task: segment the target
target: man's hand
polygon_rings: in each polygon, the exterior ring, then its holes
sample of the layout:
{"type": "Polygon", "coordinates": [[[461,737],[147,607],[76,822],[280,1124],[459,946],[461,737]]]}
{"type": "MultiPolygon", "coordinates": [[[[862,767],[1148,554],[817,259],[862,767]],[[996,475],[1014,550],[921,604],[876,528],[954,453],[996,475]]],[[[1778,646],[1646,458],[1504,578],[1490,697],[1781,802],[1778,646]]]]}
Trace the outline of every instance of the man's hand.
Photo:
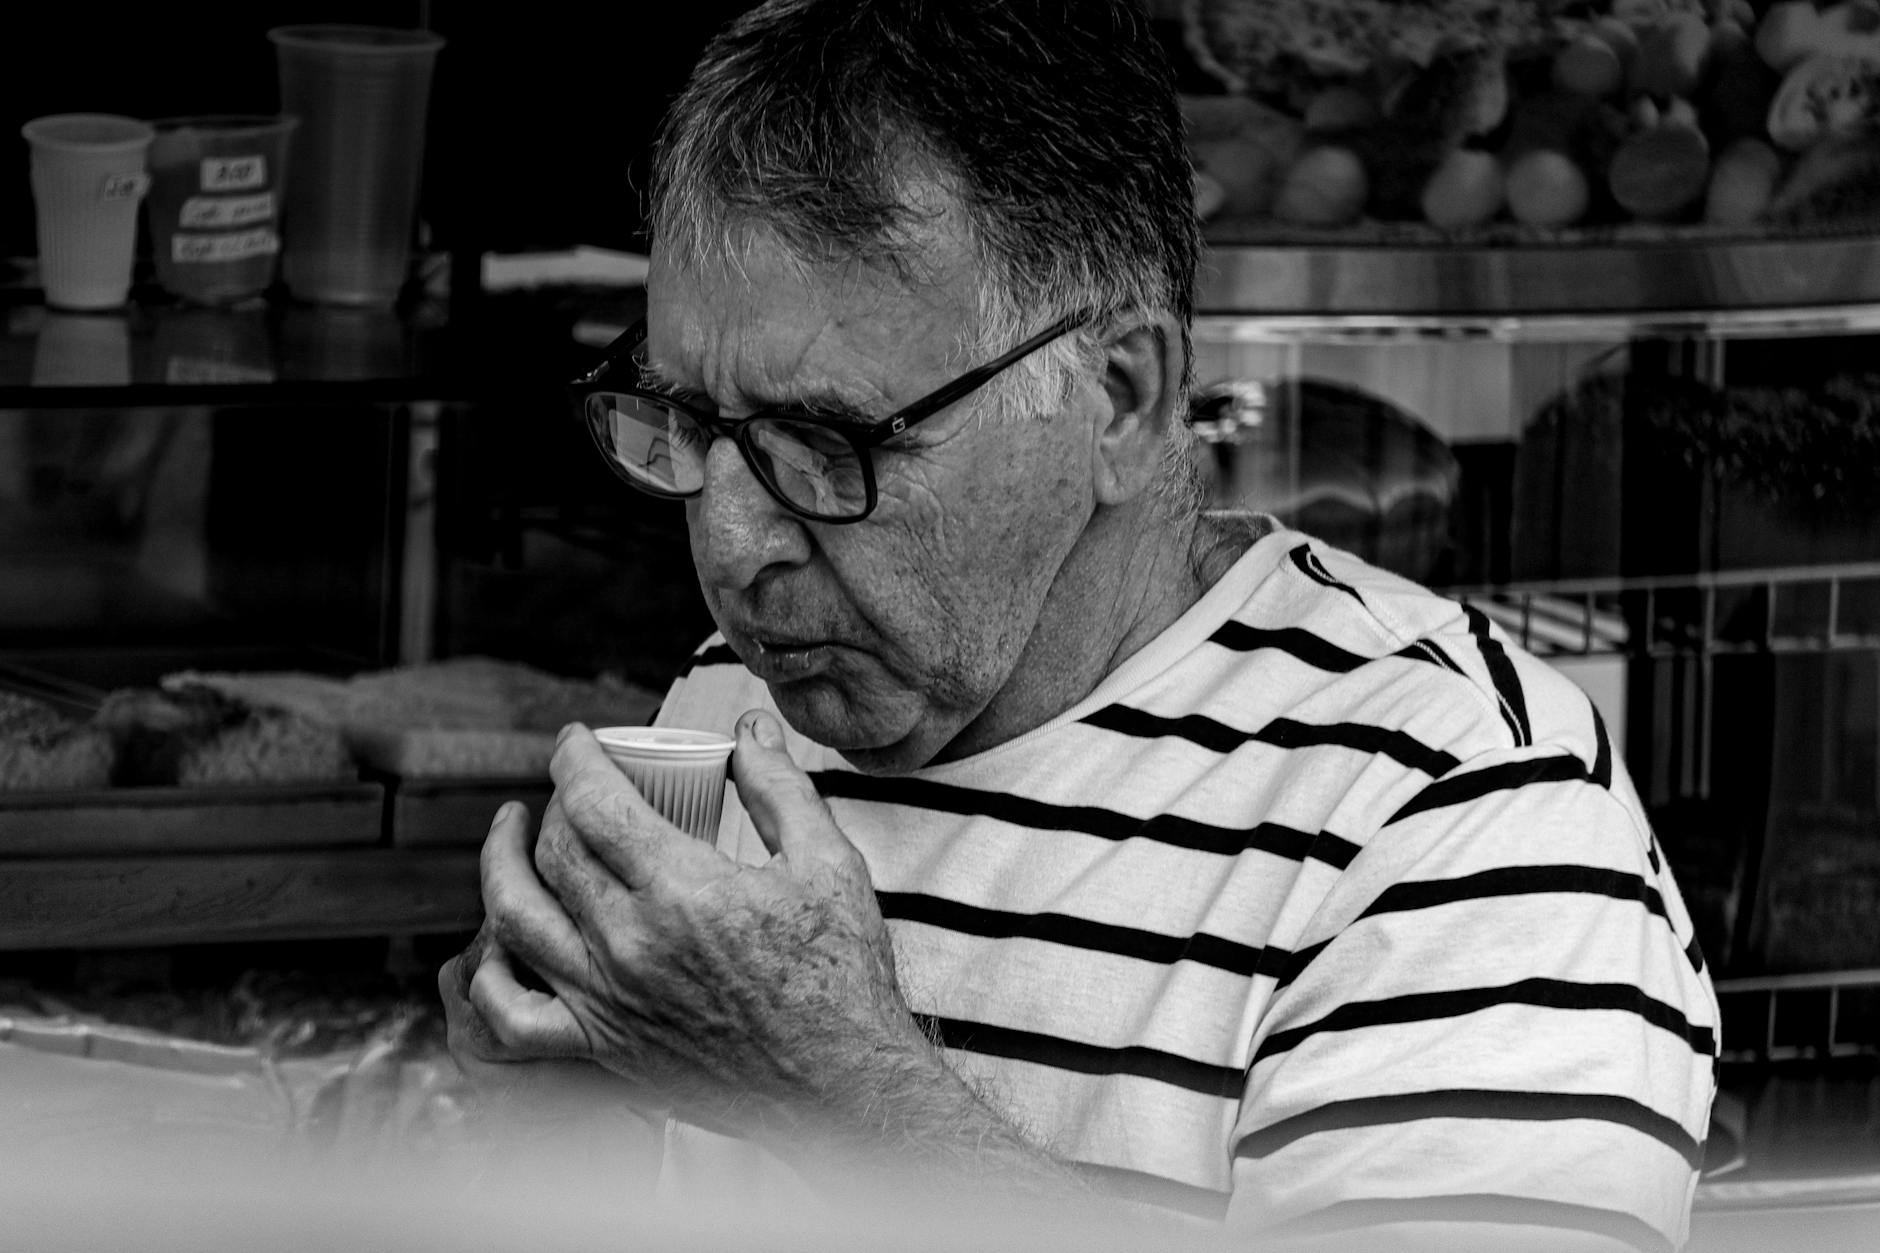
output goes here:
{"type": "Polygon", "coordinates": [[[890,943],[865,866],[805,776],[782,750],[780,729],[768,714],[751,714],[741,720],[732,768],[739,794],[773,858],[763,867],[742,867],[674,828],[650,808],[583,727],[565,731],[550,768],[558,789],[533,844],[520,806],[500,812],[483,852],[484,933],[441,979],[450,1009],[453,1048],[480,1062],[566,1057],[591,1060],[717,1124],[781,1131],[826,1117],[871,1054],[912,1060],[932,1054],[896,986],[890,943]]]}
{"type": "Polygon", "coordinates": [[[583,727],[565,730],[550,768],[558,788],[532,844],[523,807],[505,807],[492,828],[483,853],[484,931],[441,975],[454,1051],[486,1070],[489,1063],[554,1059],[558,1067],[600,1065],[696,1122],[770,1144],[833,1192],[876,1183],[945,1194],[960,1186],[1048,1202],[1073,1196],[1084,1213],[1092,1197],[1073,1173],[1026,1139],[947,1067],[908,1011],[897,982],[891,947],[866,865],[783,744],[772,715],[754,711],[740,720],[732,768],[740,799],[772,857],[763,867],[742,867],[669,824],[651,809],[583,727]]]}

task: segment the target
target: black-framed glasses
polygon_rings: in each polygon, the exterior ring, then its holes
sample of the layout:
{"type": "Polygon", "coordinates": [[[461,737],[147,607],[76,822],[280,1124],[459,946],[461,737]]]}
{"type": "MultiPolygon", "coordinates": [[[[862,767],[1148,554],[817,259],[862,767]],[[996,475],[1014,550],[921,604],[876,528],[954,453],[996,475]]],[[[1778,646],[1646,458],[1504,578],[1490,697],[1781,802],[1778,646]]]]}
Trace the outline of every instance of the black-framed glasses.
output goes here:
{"type": "Polygon", "coordinates": [[[966,373],[876,423],[836,420],[793,405],[769,407],[738,419],[722,418],[671,396],[639,386],[636,356],[645,341],[646,327],[642,319],[607,347],[602,363],[569,385],[577,412],[600,453],[614,473],[639,490],[664,498],[687,499],[702,491],[709,446],[720,436],[733,439],[751,471],[776,500],[801,517],[830,524],[862,521],[877,505],[877,486],[870,450],[981,388],[1003,370],[1089,320],[1082,314],[1065,317],[998,357],[966,373]],[[636,382],[612,382],[613,374],[626,374],[636,382]]]}

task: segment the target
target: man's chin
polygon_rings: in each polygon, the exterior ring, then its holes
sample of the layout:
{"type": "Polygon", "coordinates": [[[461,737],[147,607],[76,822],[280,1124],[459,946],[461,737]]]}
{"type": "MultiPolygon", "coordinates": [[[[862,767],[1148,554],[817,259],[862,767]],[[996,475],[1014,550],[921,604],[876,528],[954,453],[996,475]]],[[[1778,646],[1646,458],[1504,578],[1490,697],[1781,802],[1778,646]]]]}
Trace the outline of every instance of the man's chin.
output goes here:
{"type": "Polygon", "coordinates": [[[766,685],[779,713],[795,731],[814,742],[835,751],[857,769],[870,774],[896,773],[916,768],[926,762],[909,741],[914,727],[897,725],[877,719],[856,717],[853,704],[827,684],[811,681],[791,683],[775,683],[766,685]]]}

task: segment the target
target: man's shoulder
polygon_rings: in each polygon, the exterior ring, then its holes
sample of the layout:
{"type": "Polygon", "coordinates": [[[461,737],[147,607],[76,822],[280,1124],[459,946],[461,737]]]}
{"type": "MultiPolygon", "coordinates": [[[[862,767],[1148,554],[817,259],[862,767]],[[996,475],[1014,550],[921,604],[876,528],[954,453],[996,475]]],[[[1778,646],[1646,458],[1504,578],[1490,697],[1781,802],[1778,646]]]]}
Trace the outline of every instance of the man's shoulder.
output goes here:
{"type": "Polygon", "coordinates": [[[1263,651],[1290,656],[1300,680],[1321,687],[1329,700],[1394,705],[1413,699],[1453,707],[1459,717],[1480,726],[1473,752],[1557,742],[1590,757],[1599,751],[1599,717],[1584,691],[1564,674],[1517,644],[1505,628],[1502,609],[1437,592],[1295,531],[1270,537],[1280,551],[1268,557],[1270,569],[1217,632],[1215,642],[1239,642],[1248,652],[1263,651]]]}

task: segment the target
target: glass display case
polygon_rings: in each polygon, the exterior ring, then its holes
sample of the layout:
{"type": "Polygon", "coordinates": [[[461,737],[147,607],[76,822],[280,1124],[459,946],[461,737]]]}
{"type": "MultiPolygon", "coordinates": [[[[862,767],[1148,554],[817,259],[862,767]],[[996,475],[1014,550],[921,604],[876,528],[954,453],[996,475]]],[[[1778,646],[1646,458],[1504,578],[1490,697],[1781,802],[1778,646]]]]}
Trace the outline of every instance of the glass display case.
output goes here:
{"type": "Polygon", "coordinates": [[[1880,1199],[1880,1129],[1873,1078],[1880,1055],[1880,302],[1880,248],[1866,239],[1726,248],[1213,248],[1196,329],[1197,425],[1208,445],[1217,503],[1265,510],[1396,572],[1468,601],[1587,690],[1625,757],[1684,893],[1725,1005],[1723,1089],[1701,1206],[1769,1204],[1772,1197],[1880,1199]]]}
{"type": "MultiPolygon", "coordinates": [[[[570,334],[583,309],[617,319],[639,309],[639,289],[454,302],[424,294],[396,308],[355,309],[257,301],[226,309],[189,308],[142,289],[126,309],[84,316],[48,310],[31,290],[0,291],[0,702],[18,696],[87,721],[115,694],[191,672],[293,674],[318,682],[466,656],[495,658],[551,678],[606,679],[656,694],[708,629],[675,517],[647,509],[592,462],[560,389],[593,352],[570,334]]],[[[320,782],[148,787],[129,780],[0,788],[0,952],[466,933],[477,925],[476,846],[502,799],[546,802],[547,778],[420,778],[371,764],[320,782]]]]}

